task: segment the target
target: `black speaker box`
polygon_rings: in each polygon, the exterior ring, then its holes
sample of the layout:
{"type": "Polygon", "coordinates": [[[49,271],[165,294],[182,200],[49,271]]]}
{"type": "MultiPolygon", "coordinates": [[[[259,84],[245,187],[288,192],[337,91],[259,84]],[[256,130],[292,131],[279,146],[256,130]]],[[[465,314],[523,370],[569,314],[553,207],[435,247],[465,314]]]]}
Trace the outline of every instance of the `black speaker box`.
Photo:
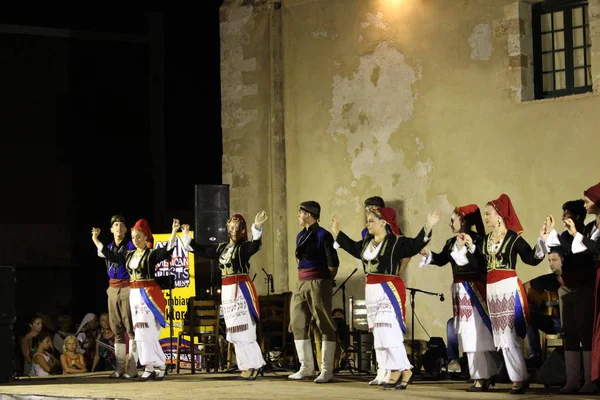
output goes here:
{"type": "Polygon", "coordinates": [[[227,241],[228,239],[226,224],[229,217],[229,185],[195,185],[195,216],[194,239],[199,245],[209,245],[227,241]]]}
{"type": "Polygon", "coordinates": [[[0,383],[9,383],[14,378],[14,370],[15,338],[12,324],[8,324],[0,323],[0,383]]]}
{"type": "Polygon", "coordinates": [[[0,266],[0,324],[14,324],[16,317],[16,276],[14,267],[6,266],[0,266]]]}

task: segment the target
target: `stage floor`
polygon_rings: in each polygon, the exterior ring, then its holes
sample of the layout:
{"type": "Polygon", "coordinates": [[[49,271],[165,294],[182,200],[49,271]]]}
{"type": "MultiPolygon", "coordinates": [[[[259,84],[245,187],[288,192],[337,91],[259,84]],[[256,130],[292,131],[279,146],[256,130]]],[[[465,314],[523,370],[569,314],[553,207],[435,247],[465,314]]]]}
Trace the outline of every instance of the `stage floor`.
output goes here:
{"type": "MultiPolygon", "coordinates": [[[[177,374],[168,375],[163,381],[152,381],[148,382],[109,379],[107,373],[81,374],[73,377],[23,378],[0,386],[0,400],[110,399],[129,400],[185,400],[201,398],[206,399],[254,399],[265,400],[272,399],[295,400],[336,399],[344,400],[373,399],[463,399],[534,398],[568,398],[558,393],[558,388],[546,389],[540,385],[535,385],[524,395],[518,396],[508,395],[511,384],[497,384],[489,393],[468,393],[464,391],[471,385],[464,381],[416,381],[404,391],[388,390],[366,385],[372,376],[353,376],[349,373],[337,374],[334,382],[327,384],[316,384],[311,381],[291,381],[287,379],[288,373],[267,373],[253,382],[237,380],[237,373],[210,373],[201,372],[193,375],[187,371],[177,374]]],[[[586,396],[578,395],[578,399],[598,399],[598,396],[586,396]]]]}

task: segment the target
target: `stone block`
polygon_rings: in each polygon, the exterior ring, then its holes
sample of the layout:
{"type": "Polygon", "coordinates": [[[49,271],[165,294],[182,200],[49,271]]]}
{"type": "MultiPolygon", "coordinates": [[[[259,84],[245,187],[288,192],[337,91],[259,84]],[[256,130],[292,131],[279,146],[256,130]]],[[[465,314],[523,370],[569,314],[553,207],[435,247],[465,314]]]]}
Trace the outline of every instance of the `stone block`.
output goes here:
{"type": "Polygon", "coordinates": [[[518,54],[520,55],[513,55],[509,56],[509,68],[518,68],[527,67],[528,65],[528,58],[527,56],[523,54],[518,54]]]}

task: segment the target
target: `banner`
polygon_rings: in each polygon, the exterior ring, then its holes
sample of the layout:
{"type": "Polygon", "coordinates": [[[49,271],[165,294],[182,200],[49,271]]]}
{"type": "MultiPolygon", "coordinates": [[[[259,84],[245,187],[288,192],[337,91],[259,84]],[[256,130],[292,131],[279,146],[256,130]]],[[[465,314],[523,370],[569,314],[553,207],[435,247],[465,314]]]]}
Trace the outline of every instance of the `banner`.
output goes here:
{"type": "MultiPolygon", "coordinates": [[[[176,364],[176,352],[179,333],[182,329],[189,298],[195,296],[195,281],[194,258],[193,254],[184,249],[181,239],[182,234],[178,232],[176,245],[173,251],[171,260],[166,260],[156,265],[155,270],[155,278],[162,280],[168,280],[169,274],[173,276],[173,286],[171,290],[164,289],[163,294],[167,302],[166,313],[166,327],[161,330],[159,342],[166,356],[166,364],[176,364]],[[172,332],[170,316],[172,310],[172,332]]],[[[190,359],[188,352],[190,344],[189,337],[186,336],[182,343],[184,350],[180,356],[180,368],[191,368],[190,359]]],[[[154,234],[155,248],[165,248],[170,234],[154,234]]],[[[193,231],[189,234],[193,238],[193,231]]]]}

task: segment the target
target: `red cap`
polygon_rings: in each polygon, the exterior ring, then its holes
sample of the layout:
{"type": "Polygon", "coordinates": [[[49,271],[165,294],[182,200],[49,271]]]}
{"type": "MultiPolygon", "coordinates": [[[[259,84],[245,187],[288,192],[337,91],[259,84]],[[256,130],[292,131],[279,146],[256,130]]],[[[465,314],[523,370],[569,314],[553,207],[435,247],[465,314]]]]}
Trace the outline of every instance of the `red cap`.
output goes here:
{"type": "Polygon", "coordinates": [[[507,229],[514,231],[520,234],[523,232],[523,227],[522,227],[513,207],[510,198],[505,194],[501,194],[499,198],[494,200],[487,203],[491,205],[495,208],[497,212],[503,219],[507,229]]]}
{"type": "Polygon", "coordinates": [[[137,230],[141,230],[145,235],[147,237],[147,241],[146,243],[148,248],[153,248],[154,240],[153,236],[148,223],[146,219],[139,219],[131,229],[132,232],[137,229],[137,230]]]}

